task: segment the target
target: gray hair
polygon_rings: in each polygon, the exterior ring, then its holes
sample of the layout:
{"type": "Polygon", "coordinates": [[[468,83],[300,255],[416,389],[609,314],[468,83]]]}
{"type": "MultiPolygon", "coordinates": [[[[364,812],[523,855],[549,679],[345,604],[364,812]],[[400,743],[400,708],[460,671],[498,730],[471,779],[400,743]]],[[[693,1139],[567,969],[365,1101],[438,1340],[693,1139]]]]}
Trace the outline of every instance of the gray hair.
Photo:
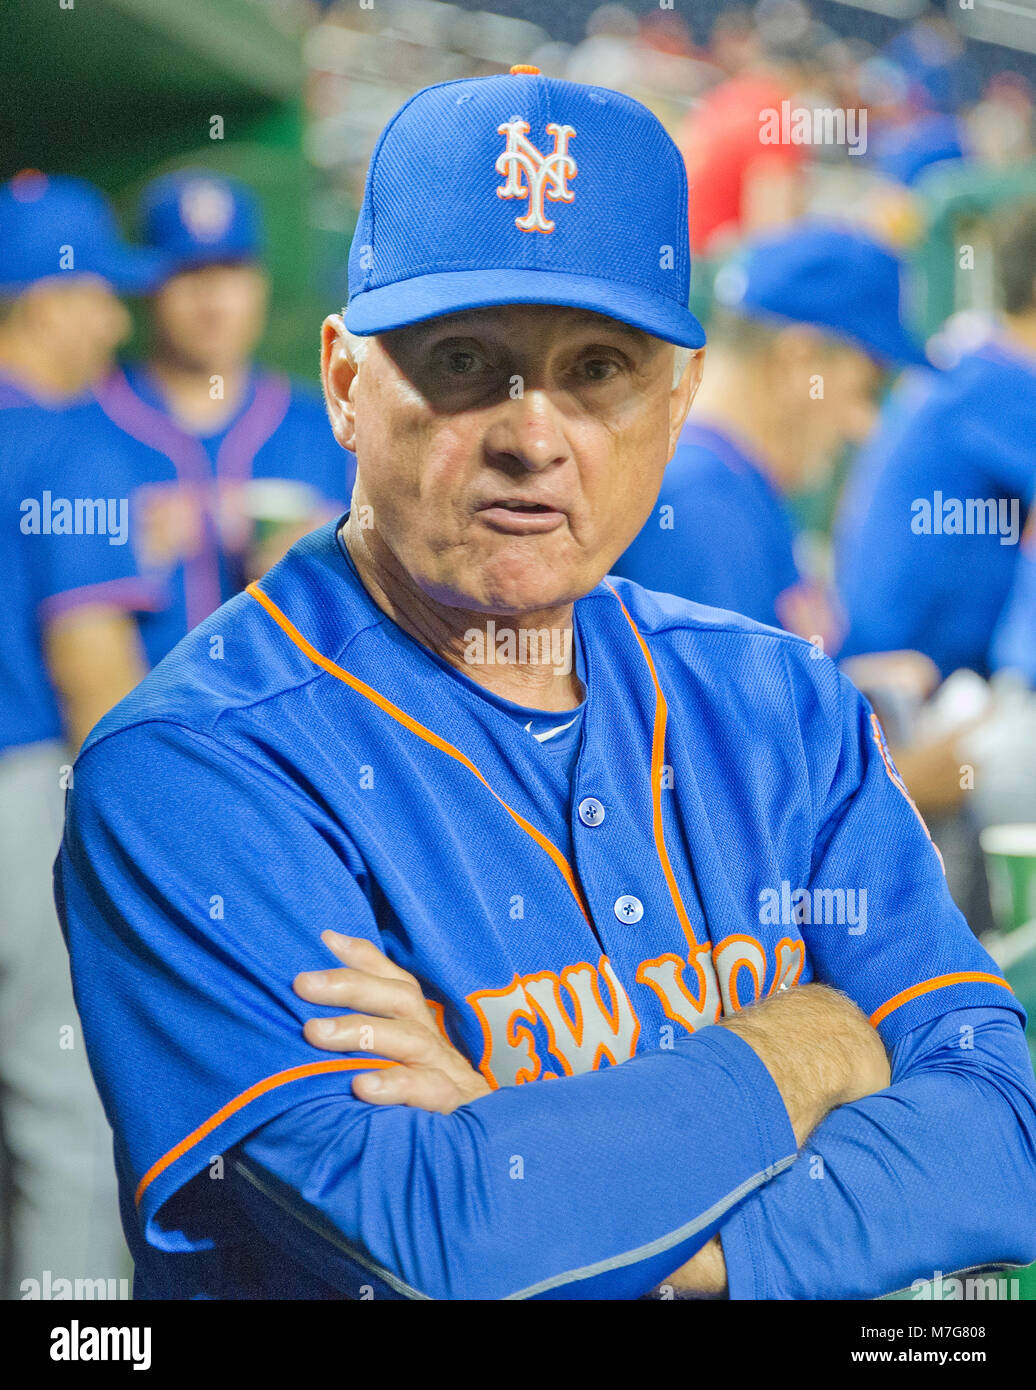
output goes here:
{"type": "MultiPolygon", "coordinates": [[[[359,366],[366,356],[373,335],[358,335],[345,328],[343,334],[347,352],[350,360],[354,366],[359,366]]],[[[692,349],[674,344],[673,390],[679,385],[692,353],[692,349]]]]}

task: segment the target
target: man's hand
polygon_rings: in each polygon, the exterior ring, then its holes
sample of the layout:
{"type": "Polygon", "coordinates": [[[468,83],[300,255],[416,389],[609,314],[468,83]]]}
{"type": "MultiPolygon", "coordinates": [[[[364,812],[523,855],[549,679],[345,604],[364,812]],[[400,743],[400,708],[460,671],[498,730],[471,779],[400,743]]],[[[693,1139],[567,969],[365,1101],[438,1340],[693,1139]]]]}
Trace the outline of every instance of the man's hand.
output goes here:
{"type": "MultiPolygon", "coordinates": [[[[296,994],[312,1003],[346,1007],[356,1011],[342,1017],[309,1019],[303,1034],[314,1047],[335,1052],[369,1052],[401,1064],[384,1071],[361,1072],[352,1084],[358,1098],[377,1104],[400,1104],[446,1114],[493,1089],[441,1032],[416,978],[389,960],[371,941],[325,930],[321,938],[345,967],[299,974],[293,983],[296,994]]],[[[718,1024],[736,1032],[755,1050],[777,1084],[799,1145],[830,1110],[890,1085],[888,1060],[881,1039],[856,1005],[839,991],[812,982],[758,1001],[718,1024]]],[[[714,1298],[723,1296],[727,1286],[726,1264],[718,1234],[664,1282],[682,1293],[714,1298]]]]}
{"type": "Polygon", "coordinates": [[[799,1147],[830,1110],[887,1088],[891,1082],[889,1063],[881,1038],[855,1003],[841,991],[813,981],[782,991],[749,1005],[716,1025],[733,1030],[753,1048],[768,1070],[781,1093],[799,1147]]]}
{"type": "Polygon", "coordinates": [[[727,1292],[727,1271],[719,1232],[689,1260],[656,1288],[664,1289],[668,1286],[685,1295],[691,1295],[701,1298],[722,1298],[727,1292]]]}
{"type": "Polygon", "coordinates": [[[308,1019],[303,1030],[308,1043],[320,1049],[337,1052],[367,1052],[399,1063],[399,1067],[361,1072],[353,1080],[353,1091],[360,1099],[377,1104],[401,1104],[445,1114],[490,1092],[492,1088],[442,1033],[416,979],[388,959],[372,942],[326,930],[320,937],[345,968],[303,973],[294,979],[294,991],[307,1002],[348,1008],[357,1011],[341,1017],[308,1019]]]}
{"type": "MultiPolygon", "coordinates": [[[[738,1033],[756,1052],[779,1087],[799,1146],[831,1109],[887,1088],[891,1080],[887,1055],[879,1036],[855,1003],[839,991],[818,983],[810,983],[771,995],[720,1021],[719,1025],[738,1033]]],[[[727,1287],[727,1272],[721,1242],[718,1234],[664,1282],[679,1291],[705,1298],[723,1296],[727,1287]]]]}

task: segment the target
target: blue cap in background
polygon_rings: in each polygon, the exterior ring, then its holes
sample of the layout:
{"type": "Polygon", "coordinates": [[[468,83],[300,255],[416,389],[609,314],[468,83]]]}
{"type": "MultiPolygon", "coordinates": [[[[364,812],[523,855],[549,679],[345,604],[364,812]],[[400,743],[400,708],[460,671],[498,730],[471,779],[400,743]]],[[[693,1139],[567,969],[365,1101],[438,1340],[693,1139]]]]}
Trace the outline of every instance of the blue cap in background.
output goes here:
{"type": "Polygon", "coordinates": [[[147,243],[168,258],[170,274],[208,264],[259,259],[263,248],[262,220],[258,198],[246,184],[200,169],[187,169],[160,176],[147,185],[141,195],[139,215],[142,236],[147,243]]]}
{"type": "Polygon", "coordinates": [[[872,152],[874,165],[882,174],[911,188],[927,170],[938,164],[961,161],[969,155],[966,129],[956,117],[936,114],[923,114],[907,125],[890,131],[876,141],[872,152]]]}
{"type": "Polygon", "coordinates": [[[612,317],[667,341],[695,348],[704,345],[705,333],[687,307],[690,282],[686,176],[682,156],[658,120],[642,104],[613,90],[546,78],[534,68],[518,68],[509,74],[450,82],[422,89],[397,112],[381,135],[373,155],[349,261],[350,296],[345,321],[352,333],[375,334],[441,315],[491,305],[538,303],[582,308],[612,317]]]}
{"type": "Polygon", "coordinates": [[[813,324],[851,341],[873,357],[884,363],[930,365],[923,351],[903,323],[903,264],[880,244],[859,233],[820,224],[798,223],[748,243],[717,273],[714,288],[716,302],[745,316],[813,324]]]}
{"type": "Polygon", "coordinates": [[[116,291],[127,294],[145,292],[159,282],[165,270],[164,257],[123,242],[109,204],[99,189],[80,179],[25,170],[0,188],[0,292],[17,294],[43,279],[90,273],[104,278],[116,291]]]}

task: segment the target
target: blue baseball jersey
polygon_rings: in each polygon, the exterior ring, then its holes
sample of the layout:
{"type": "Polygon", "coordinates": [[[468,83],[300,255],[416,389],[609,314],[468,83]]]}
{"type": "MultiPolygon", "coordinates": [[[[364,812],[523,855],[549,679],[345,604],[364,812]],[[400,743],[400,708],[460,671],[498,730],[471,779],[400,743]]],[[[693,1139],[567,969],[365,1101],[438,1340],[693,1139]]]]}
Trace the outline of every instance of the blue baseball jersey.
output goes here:
{"type": "Polygon", "coordinates": [[[1036,510],[1031,515],[1015,570],[1011,591],[1001,612],[990,646],[990,664],[994,671],[1011,670],[1022,675],[1036,688],[1036,524],[1036,510]]]}
{"type": "Polygon", "coordinates": [[[303,539],[271,572],[193,631],[91,734],[77,762],[55,883],[91,1065],[113,1128],[124,1218],[140,1297],[634,1298],[646,1294],[723,1226],[732,1296],[799,1277],[836,1297],[883,1293],[932,1268],[1036,1257],[1036,1096],[1017,1001],[951,901],[938,857],[865,700],[811,644],[736,616],[609,578],[575,604],[572,656],[586,692],[581,707],[554,715],[509,706],[411,639],[372,602],[332,523],[303,539]],[[780,1093],[752,1048],[716,1021],[760,997],[814,979],[840,987],[859,1003],[893,1053],[893,1089],[830,1115],[829,1182],[796,1181],[767,1219],[790,1231],[792,1274],[760,1248],[751,1202],[803,1168],[780,1093]],[[372,1053],[324,1054],[303,1039],[305,1018],[341,1011],[304,1004],[291,990],[297,972],[334,964],[319,936],[327,927],[368,938],[419,980],[440,1029],[486,1078],[491,1093],[447,1115],[365,1104],[350,1093],[354,1072],[392,1064],[372,1053]],[[971,1026],[977,1047],[944,1061],[958,1019],[971,1026]],[[917,1241],[896,1243],[905,1207],[917,1241]],[[833,1244],[838,1256],[818,1275],[819,1251],[833,1244]]]}
{"type": "Polygon", "coordinates": [[[34,563],[37,558],[26,545],[21,530],[21,504],[27,492],[26,461],[57,428],[58,411],[41,403],[12,381],[0,375],[0,510],[2,514],[4,564],[0,565],[0,605],[5,617],[0,629],[0,750],[60,737],[62,728],[57,702],[49,682],[39,639],[34,588],[34,563]]]}
{"type": "Polygon", "coordinates": [[[654,512],[616,565],[615,572],[648,587],[715,607],[733,610],[766,624],[784,627],[805,636],[819,635],[830,652],[839,639],[838,622],[820,588],[802,577],[795,556],[796,527],[786,502],[758,464],[724,430],[688,422],[669,463],[654,512]]]}
{"type": "MultiPolygon", "coordinates": [[[[94,406],[75,420],[75,435],[66,442],[66,451],[75,450],[75,469],[65,469],[64,492],[108,498],[128,511],[129,545],[84,548],[90,564],[80,563],[68,544],[67,572],[47,600],[47,617],[94,600],[98,584],[114,603],[123,592],[127,608],[135,612],[148,664],[157,664],[184,634],[244,586],[243,565],[253,530],[243,507],[244,489],[254,480],[275,478],[308,485],[327,514],[338,513],[352,490],[353,459],[334,438],[321,401],[311,392],[276,374],[253,370],[239,411],[219,432],[204,438],[186,432],[164,412],[152,381],[142,368],[117,370],[97,388],[94,406]]],[[[53,474],[54,460],[46,459],[46,470],[53,474]]],[[[59,494],[52,486],[52,510],[59,494]]]]}
{"type": "Polygon", "coordinates": [[[842,656],[913,648],[930,656],[945,677],[962,666],[987,676],[991,670],[990,643],[1015,577],[1021,532],[1036,489],[1036,367],[992,342],[944,373],[908,374],[886,406],[876,432],[857,457],[839,509],[834,535],[836,582],[849,621],[842,656]]]}
{"type": "Polygon", "coordinates": [[[89,395],[58,408],[34,400],[10,382],[0,381],[0,499],[4,544],[4,563],[0,568],[0,601],[5,617],[0,632],[0,750],[62,737],[61,711],[46,668],[42,635],[48,606],[59,592],[75,586],[83,603],[95,599],[145,605],[153,601],[152,591],[142,577],[123,577],[114,582],[96,582],[121,564],[113,549],[128,540],[127,516],[114,509],[102,498],[96,499],[100,512],[84,498],[76,442],[99,408],[89,395]],[[52,500],[68,494],[55,515],[52,500]]]}

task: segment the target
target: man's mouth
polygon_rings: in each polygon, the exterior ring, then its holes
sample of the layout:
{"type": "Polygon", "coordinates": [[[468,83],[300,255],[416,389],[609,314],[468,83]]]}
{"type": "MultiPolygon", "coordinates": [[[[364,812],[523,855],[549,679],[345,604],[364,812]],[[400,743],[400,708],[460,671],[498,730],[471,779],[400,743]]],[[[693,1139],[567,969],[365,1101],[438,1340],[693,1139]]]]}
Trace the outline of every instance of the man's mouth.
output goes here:
{"type": "Polygon", "coordinates": [[[552,531],[562,524],[566,514],[547,503],[524,499],[503,497],[478,508],[477,515],[492,529],[508,534],[538,534],[552,531]]]}

